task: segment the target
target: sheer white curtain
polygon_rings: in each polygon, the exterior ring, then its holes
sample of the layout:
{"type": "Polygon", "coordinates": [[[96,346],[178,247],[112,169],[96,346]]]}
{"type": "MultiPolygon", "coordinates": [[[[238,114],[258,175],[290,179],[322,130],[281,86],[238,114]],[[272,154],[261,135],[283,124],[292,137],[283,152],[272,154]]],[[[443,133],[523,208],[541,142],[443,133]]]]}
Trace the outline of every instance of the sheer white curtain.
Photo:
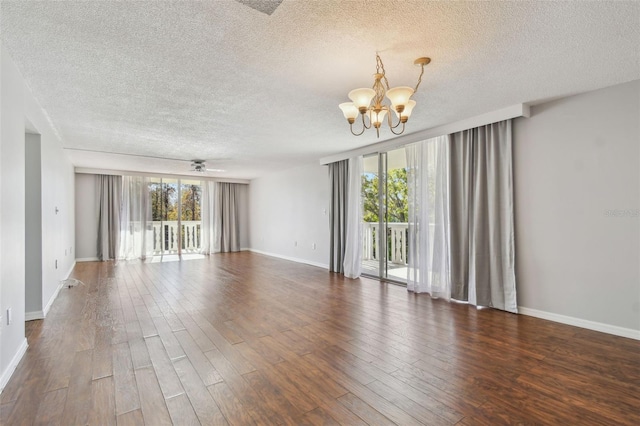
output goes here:
{"type": "Polygon", "coordinates": [[[363,162],[363,156],[357,156],[349,159],[347,210],[346,241],[344,261],[343,263],[344,275],[349,278],[358,278],[361,273],[362,251],[362,200],[361,193],[363,162]]]}
{"type": "Polygon", "coordinates": [[[210,181],[202,181],[202,203],[201,208],[202,226],[201,230],[202,234],[202,241],[201,254],[211,254],[216,252],[214,245],[216,240],[216,229],[214,216],[215,214],[215,202],[217,195],[217,189],[216,182],[210,181]]]}
{"type": "Polygon", "coordinates": [[[406,146],[407,159],[409,244],[407,290],[418,293],[426,292],[432,296],[449,300],[451,294],[449,252],[449,222],[448,159],[448,136],[443,136],[406,146]]]}
{"type": "Polygon", "coordinates": [[[122,205],[120,224],[120,243],[119,258],[124,260],[143,259],[153,254],[153,226],[149,196],[149,179],[145,177],[133,176],[123,176],[122,205]]]}

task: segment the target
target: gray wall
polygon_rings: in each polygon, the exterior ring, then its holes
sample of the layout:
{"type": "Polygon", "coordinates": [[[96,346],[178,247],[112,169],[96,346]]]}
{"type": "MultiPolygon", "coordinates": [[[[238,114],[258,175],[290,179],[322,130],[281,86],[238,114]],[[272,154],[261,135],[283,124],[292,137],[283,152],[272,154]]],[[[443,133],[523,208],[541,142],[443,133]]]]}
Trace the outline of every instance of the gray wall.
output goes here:
{"type": "Polygon", "coordinates": [[[327,168],[316,163],[276,173],[252,180],[249,189],[250,219],[250,246],[253,250],[328,268],[329,258],[329,184],[327,168]]]}
{"type": "Polygon", "coordinates": [[[40,312],[43,308],[42,301],[42,212],[41,163],[41,136],[34,134],[25,134],[25,166],[26,170],[25,179],[25,257],[30,260],[25,272],[25,309],[27,314],[40,312]]]}
{"type": "Polygon", "coordinates": [[[640,219],[637,214],[640,204],[640,80],[624,84],[550,102],[533,107],[531,118],[516,119],[514,129],[514,157],[516,244],[518,302],[520,306],[538,311],[640,331],[640,219]]]}
{"type": "Polygon", "coordinates": [[[239,186],[238,196],[239,200],[238,204],[239,206],[239,215],[240,237],[240,246],[242,250],[246,250],[250,247],[249,224],[250,205],[249,204],[249,185],[243,185],[245,184],[239,186]]]}
{"type": "Polygon", "coordinates": [[[75,239],[76,251],[75,255],[77,260],[97,260],[97,234],[98,230],[97,217],[96,182],[95,175],[91,174],[80,174],[78,172],[75,176],[75,193],[76,197],[75,204],[75,239]]]}

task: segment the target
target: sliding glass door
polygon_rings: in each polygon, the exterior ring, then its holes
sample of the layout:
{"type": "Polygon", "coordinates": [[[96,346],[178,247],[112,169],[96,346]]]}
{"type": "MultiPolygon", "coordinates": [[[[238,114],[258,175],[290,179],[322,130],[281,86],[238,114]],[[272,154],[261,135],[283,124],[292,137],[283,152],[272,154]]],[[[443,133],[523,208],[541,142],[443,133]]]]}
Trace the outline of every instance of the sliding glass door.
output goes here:
{"type": "Polygon", "coordinates": [[[407,244],[408,226],[407,222],[408,214],[406,154],[404,147],[392,151],[371,155],[364,158],[362,181],[363,224],[363,257],[362,270],[363,274],[399,282],[406,283],[407,275],[407,256],[408,248],[407,244]]]}
{"type": "Polygon", "coordinates": [[[380,179],[379,155],[375,154],[364,157],[363,162],[362,188],[363,226],[362,272],[362,274],[380,277],[380,271],[384,270],[384,250],[382,254],[379,249],[380,245],[380,209],[382,205],[380,201],[381,196],[380,179]]]}
{"type": "Polygon", "coordinates": [[[180,221],[181,241],[181,249],[182,253],[199,253],[201,246],[201,227],[202,223],[201,216],[201,203],[202,189],[200,181],[180,180],[180,221]]]}
{"type": "Polygon", "coordinates": [[[197,181],[166,178],[151,178],[149,184],[149,195],[151,206],[153,225],[153,254],[161,256],[166,255],[181,255],[185,253],[198,253],[201,246],[201,182],[197,181]]]}

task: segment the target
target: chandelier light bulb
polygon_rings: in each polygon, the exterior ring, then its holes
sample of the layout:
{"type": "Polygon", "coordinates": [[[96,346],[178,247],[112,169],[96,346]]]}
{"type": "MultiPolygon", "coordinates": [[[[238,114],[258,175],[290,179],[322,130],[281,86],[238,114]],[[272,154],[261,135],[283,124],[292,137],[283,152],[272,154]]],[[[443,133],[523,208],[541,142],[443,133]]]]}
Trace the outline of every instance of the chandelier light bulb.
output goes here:
{"type": "Polygon", "coordinates": [[[386,95],[390,101],[395,111],[398,106],[404,106],[408,103],[411,96],[413,95],[414,91],[412,88],[405,86],[400,86],[387,90],[386,95]]]}
{"type": "Polygon", "coordinates": [[[375,128],[379,128],[382,123],[384,120],[387,113],[387,109],[384,109],[377,112],[375,111],[371,111],[371,122],[375,128]]]}
{"type": "Polygon", "coordinates": [[[373,89],[367,88],[359,88],[349,92],[348,96],[352,101],[355,106],[361,113],[365,113],[369,106],[376,93],[373,89]]]}
{"type": "Polygon", "coordinates": [[[404,107],[404,109],[402,112],[398,112],[398,111],[394,109],[396,116],[400,118],[402,122],[406,122],[411,115],[412,111],[416,104],[416,101],[410,99],[404,107]]]}
{"type": "Polygon", "coordinates": [[[357,117],[359,113],[358,108],[357,109],[353,102],[345,102],[345,103],[338,104],[343,113],[345,118],[351,123],[353,123],[357,117]]]}

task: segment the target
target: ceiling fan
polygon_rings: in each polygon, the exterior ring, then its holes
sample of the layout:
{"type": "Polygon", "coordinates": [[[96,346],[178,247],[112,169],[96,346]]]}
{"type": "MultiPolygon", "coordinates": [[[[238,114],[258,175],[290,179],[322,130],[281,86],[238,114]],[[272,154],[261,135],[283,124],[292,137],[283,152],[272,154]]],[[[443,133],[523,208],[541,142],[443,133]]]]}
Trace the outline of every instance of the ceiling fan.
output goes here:
{"type": "Polygon", "coordinates": [[[207,168],[206,166],[206,162],[203,160],[197,160],[193,159],[191,163],[191,171],[198,172],[198,173],[215,172],[223,172],[226,170],[221,169],[217,169],[207,168]]]}

